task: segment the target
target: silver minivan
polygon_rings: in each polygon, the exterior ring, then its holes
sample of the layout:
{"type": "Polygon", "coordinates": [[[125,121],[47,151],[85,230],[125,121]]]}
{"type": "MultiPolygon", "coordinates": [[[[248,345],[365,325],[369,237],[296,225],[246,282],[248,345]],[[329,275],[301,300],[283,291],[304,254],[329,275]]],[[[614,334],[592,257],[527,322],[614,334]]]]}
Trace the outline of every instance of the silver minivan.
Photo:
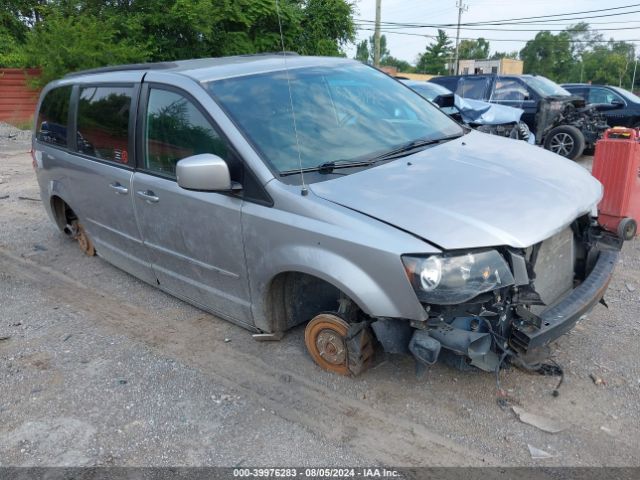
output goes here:
{"type": "Polygon", "coordinates": [[[596,218],[603,187],[581,167],[541,148],[470,130],[460,125],[406,86],[373,68],[345,59],[282,54],[245,56],[111,67],[71,74],[48,85],[40,96],[33,139],[34,165],[46,211],[61,230],[78,241],[82,249],[171,294],[252,331],[257,339],[279,339],[290,328],[305,323],[305,343],[311,357],[324,370],[355,376],[371,365],[375,349],[412,354],[421,366],[440,360],[496,372],[505,359],[528,365],[548,355],[548,344],[570,329],[602,299],[616,263],[621,240],[599,228],[596,218]]]}

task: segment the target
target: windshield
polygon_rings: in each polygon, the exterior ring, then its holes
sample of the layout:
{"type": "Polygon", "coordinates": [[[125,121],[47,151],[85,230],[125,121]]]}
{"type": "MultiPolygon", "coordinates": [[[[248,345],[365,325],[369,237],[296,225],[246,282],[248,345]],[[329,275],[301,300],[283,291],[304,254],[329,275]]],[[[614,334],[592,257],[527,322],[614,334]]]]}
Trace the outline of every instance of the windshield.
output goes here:
{"type": "Polygon", "coordinates": [[[543,96],[570,96],[571,93],[554,82],[542,76],[523,76],[521,79],[539,93],[543,96]]]}
{"type": "Polygon", "coordinates": [[[635,103],[640,103],[640,97],[639,97],[630,91],[626,90],[622,88],[612,86],[611,88],[618,93],[627,99],[635,103]]]}
{"type": "Polygon", "coordinates": [[[214,81],[209,83],[207,88],[214,98],[244,132],[265,160],[279,173],[312,168],[331,162],[349,163],[371,159],[415,140],[435,140],[464,134],[461,127],[420,96],[386,75],[370,67],[354,63],[349,65],[308,67],[289,70],[289,82],[285,71],[280,71],[214,81]],[[292,102],[295,110],[295,129],[291,108],[292,102]],[[290,99],[288,85],[292,88],[290,99]]]}

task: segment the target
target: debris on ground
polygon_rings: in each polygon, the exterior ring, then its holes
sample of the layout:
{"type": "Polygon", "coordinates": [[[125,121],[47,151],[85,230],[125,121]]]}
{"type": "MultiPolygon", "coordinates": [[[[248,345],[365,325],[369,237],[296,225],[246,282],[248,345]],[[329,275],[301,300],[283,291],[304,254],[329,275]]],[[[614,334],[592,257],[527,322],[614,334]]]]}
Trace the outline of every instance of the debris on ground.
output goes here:
{"type": "Polygon", "coordinates": [[[588,375],[592,380],[595,385],[607,385],[607,383],[605,380],[598,376],[592,373],[588,375]]]}
{"type": "Polygon", "coordinates": [[[2,195],[4,196],[0,196],[0,200],[6,199],[10,197],[10,195],[2,195]]]}
{"type": "Polygon", "coordinates": [[[37,198],[22,196],[18,196],[19,201],[20,200],[23,200],[39,202],[42,200],[38,198],[37,198]]]}
{"type": "Polygon", "coordinates": [[[609,428],[605,426],[601,426],[600,429],[601,430],[610,435],[613,436],[613,431],[609,428]]]}
{"type": "Polygon", "coordinates": [[[11,338],[10,336],[0,336],[0,341],[4,341],[7,340],[11,338]]]}
{"type": "Polygon", "coordinates": [[[517,406],[511,406],[512,410],[517,416],[521,422],[528,424],[548,433],[557,433],[565,429],[565,426],[554,420],[528,412],[522,408],[517,406]]]}
{"type": "Polygon", "coordinates": [[[224,338],[224,343],[228,343],[232,341],[231,340],[230,338],[224,338]]]}
{"type": "Polygon", "coordinates": [[[633,285],[629,283],[625,283],[625,285],[628,291],[631,292],[633,292],[637,289],[633,285]]]}
{"type": "Polygon", "coordinates": [[[532,446],[533,445],[527,444],[532,459],[546,459],[555,457],[555,455],[553,455],[545,451],[532,446]]]}

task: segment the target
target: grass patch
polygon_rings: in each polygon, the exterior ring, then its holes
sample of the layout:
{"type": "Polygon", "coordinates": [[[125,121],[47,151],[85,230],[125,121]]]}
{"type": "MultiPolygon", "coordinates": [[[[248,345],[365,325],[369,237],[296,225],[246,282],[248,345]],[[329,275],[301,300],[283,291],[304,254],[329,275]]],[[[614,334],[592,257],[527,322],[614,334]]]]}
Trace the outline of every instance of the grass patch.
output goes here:
{"type": "Polygon", "coordinates": [[[4,122],[13,126],[21,130],[31,130],[33,125],[33,117],[30,118],[26,120],[5,120],[4,122]]]}

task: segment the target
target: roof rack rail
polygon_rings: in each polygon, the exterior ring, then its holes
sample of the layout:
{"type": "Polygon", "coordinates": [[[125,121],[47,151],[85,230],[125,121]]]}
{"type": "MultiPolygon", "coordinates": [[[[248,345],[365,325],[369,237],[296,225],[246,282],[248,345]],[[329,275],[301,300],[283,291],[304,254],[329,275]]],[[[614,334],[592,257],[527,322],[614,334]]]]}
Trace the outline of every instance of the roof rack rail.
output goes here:
{"type": "Polygon", "coordinates": [[[73,72],[66,74],[65,78],[89,74],[104,73],[121,71],[142,70],[160,70],[173,68],[177,66],[177,63],[167,62],[157,62],[155,63],[144,63],[120,65],[101,67],[90,69],[73,72]]]}

